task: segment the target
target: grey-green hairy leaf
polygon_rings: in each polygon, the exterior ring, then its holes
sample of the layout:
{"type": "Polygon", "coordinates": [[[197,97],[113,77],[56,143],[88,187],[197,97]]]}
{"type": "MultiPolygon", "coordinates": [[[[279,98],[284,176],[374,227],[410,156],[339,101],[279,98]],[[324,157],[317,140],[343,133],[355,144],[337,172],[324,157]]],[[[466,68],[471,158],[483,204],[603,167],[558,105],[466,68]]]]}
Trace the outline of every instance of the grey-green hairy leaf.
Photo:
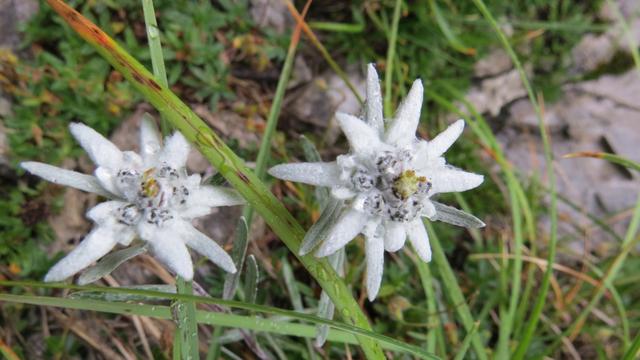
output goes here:
{"type": "MultiPolygon", "coordinates": [[[[323,291],[318,305],[317,316],[323,318],[330,320],[333,319],[335,306],[329,297],[327,293],[323,291]]],[[[345,264],[346,252],[344,247],[335,253],[329,256],[329,261],[331,265],[342,278],[345,273],[345,264]]],[[[319,325],[317,328],[317,335],[315,341],[315,346],[319,347],[323,346],[327,339],[329,332],[329,327],[326,325],[319,325]]]]}
{"type": "Polygon", "coordinates": [[[223,291],[223,299],[231,299],[234,297],[239,280],[241,274],[244,266],[244,258],[245,260],[248,238],[248,226],[244,217],[241,217],[237,222],[232,254],[232,258],[237,268],[237,273],[230,273],[226,275],[223,291]]]}
{"type": "Polygon", "coordinates": [[[450,206],[439,203],[434,201],[433,204],[436,210],[436,215],[430,220],[437,221],[441,221],[450,224],[463,227],[470,228],[480,228],[485,226],[485,223],[476,217],[463,211],[450,206]]]}
{"type": "Polygon", "coordinates": [[[257,295],[257,284],[259,280],[259,270],[257,262],[253,255],[249,255],[246,262],[245,285],[244,289],[245,297],[245,301],[251,303],[255,303],[257,295]]]}
{"type": "Polygon", "coordinates": [[[80,285],[86,285],[94,282],[108,275],[124,262],[147,251],[147,247],[145,243],[140,243],[140,244],[129,247],[112,253],[106,256],[94,266],[89,268],[82,273],[77,282],[80,285]]]}
{"type": "Polygon", "coordinates": [[[327,203],[321,213],[320,217],[316,223],[309,229],[305,235],[300,248],[299,253],[303,255],[311,252],[325,237],[327,232],[328,232],[338,219],[343,210],[343,201],[330,197],[327,203]]]}

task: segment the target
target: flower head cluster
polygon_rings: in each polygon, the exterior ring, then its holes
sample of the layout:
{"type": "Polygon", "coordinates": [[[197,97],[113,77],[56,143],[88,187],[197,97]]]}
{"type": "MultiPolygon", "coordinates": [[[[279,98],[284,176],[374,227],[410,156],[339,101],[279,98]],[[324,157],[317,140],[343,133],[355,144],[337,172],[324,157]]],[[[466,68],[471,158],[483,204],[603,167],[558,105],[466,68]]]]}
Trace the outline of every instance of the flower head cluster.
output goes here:
{"type": "MultiPolygon", "coordinates": [[[[345,208],[315,252],[316,256],[323,257],[334,253],[362,233],[365,237],[365,249],[367,265],[367,287],[369,299],[374,300],[380,287],[383,271],[384,251],[394,252],[402,248],[407,238],[411,242],[419,257],[428,262],[432,258],[428,236],[422,221],[423,217],[465,226],[484,226],[482,222],[474,217],[459,210],[432,201],[433,196],[440,193],[465,191],[479,186],[483,181],[483,176],[463,171],[446,164],[443,154],[463,132],[464,121],[460,119],[430,141],[415,138],[423,99],[423,88],[420,80],[416,80],[394,117],[385,121],[382,110],[382,101],[378,76],[373,66],[369,64],[367,78],[367,100],[364,118],[337,112],[336,118],[350,145],[350,152],[339,156],[332,162],[284,164],[273,167],[269,172],[277,178],[319,186],[330,187],[332,196],[345,201],[345,208]]],[[[303,244],[303,252],[313,250],[303,244]]]]}
{"type": "Polygon", "coordinates": [[[60,281],[72,276],[109,252],[119,243],[128,246],[136,236],[147,242],[155,256],[182,278],[190,281],[193,276],[193,265],[187,246],[204,256],[228,272],[235,272],[236,268],[230,256],[214,241],[193,227],[190,220],[210,213],[212,207],[243,204],[243,200],[232,189],[202,185],[200,174],[188,175],[185,167],[190,148],[185,138],[178,132],[167,138],[163,148],[159,134],[152,121],[146,119],[142,122],[140,134],[140,155],[134,152],[119,150],[116,146],[94,130],[82,124],[74,123],[70,125],[70,131],[97,166],[94,176],[87,175],[37,162],[25,162],[21,164],[24,169],[51,182],[72,187],[106,197],[108,201],[99,204],[87,212],[87,217],[95,223],[95,227],[74,250],[52,267],[45,277],[45,281],[60,281]]]}

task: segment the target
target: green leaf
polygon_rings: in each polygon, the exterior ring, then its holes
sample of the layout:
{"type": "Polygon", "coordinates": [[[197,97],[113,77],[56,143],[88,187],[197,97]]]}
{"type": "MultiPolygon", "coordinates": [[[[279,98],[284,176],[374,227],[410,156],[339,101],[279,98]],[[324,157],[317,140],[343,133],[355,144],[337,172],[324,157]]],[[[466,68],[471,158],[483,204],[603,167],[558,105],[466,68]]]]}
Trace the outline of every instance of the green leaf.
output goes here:
{"type": "Polygon", "coordinates": [[[146,243],[141,243],[109,254],[103,258],[94,266],[84,271],[77,281],[79,285],[86,285],[94,282],[108,275],[124,262],[147,251],[146,243]]]}
{"type": "Polygon", "coordinates": [[[240,217],[236,226],[232,253],[231,257],[236,265],[237,270],[235,274],[226,274],[223,290],[223,299],[231,299],[234,297],[240,277],[242,273],[244,265],[244,261],[246,254],[248,239],[248,228],[247,223],[244,217],[240,217]]]}

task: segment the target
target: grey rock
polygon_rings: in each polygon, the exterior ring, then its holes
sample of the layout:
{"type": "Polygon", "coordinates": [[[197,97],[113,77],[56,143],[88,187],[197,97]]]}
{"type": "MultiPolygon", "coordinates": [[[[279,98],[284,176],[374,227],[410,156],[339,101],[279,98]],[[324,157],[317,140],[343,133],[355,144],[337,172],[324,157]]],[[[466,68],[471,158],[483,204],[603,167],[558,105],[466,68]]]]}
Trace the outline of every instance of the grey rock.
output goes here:
{"type": "Polygon", "coordinates": [[[498,49],[491,52],[490,54],[476,62],[474,66],[474,76],[481,78],[498,75],[499,74],[512,69],[513,65],[511,60],[507,53],[503,49],[498,49]]]}
{"type": "MultiPolygon", "coordinates": [[[[360,114],[362,107],[357,99],[347,86],[343,80],[332,71],[327,71],[316,78],[300,90],[290,95],[289,99],[293,99],[288,107],[289,113],[299,120],[321,128],[327,128],[325,139],[326,143],[331,144],[335,141],[339,133],[334,117],[336,112],[343,112],[351,114],[360,114]]],[[[357,68],[351,67],[347,69],[348,78],[360,94],[364,94],[365,86],[365,79],[361,72],[357,68]]]]}
{"type": "Polygon", "coordinates": [[[285,30],[291,28],[295,23],[293,18],[290,14],[284,2],[279,0],[251,0],[250,2],[251,6],[250,11],[251,16],[259,27],[266,27],[274,29],[277,33],[281,34],[285,32],[285,30]]]}
{"type": "MultiPolygon", "coordinates": [[[[466,96],[467,100],[481,113],[488,113],[492,116],[498,115],[503,107],[507,104],[526,95],[526,91],[523,86],[518,73],[515,69],[513,69],[497,76],[485,79],[470,89],[466,96]]],[[[458,105],[462,108],[465,106],[458,105]]]]}
{"type": "Polygon", "coordinates": [[[0,48],[3,47],[16,50],[20,44],[20,37],[18,31],[19,25],[33,16],[38,11],[39,7],[38,2],[34,0],[0,0],[0,48]]]}

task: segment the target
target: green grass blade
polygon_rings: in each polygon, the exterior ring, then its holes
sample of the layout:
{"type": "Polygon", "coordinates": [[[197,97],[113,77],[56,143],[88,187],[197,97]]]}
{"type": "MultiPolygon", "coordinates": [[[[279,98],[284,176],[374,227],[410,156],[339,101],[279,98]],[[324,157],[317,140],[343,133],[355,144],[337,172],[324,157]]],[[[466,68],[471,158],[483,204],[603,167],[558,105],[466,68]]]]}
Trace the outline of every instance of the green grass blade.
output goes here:
{"type": "Polygon", "coordinates": [[[465,45],[454,33],[449,24],[447,19],[443,15],[438,6],[435,0],[429,0],[429,4],[431,8],[437,24],[440,29],[447,40],[453,49],[467,55],[475,55],[476,50],[465,45]]]}
{"type": "MultiPolygon", "coordinates": [[[[200,296],[181,294],[172,294],[148,290],[91,286],[82,286],[67,284],[9,281],[0,281],[0,286],[19,287],[31,287],[93,291],[103,291],[109,293],[126,293],[161,299],[190,301],[196,303],[212,304],[247,310],[271,315],[275,315],[319,325],[327,325],[332,328],[329,339],[335,339],[332,335],[335,329],[351,335],[353,339],[359,341],[362,336],[383,345],[388,349],[405,352],[426,359],[437,359],[439,358],[417,347],[377,333],[344,323],[325,319],[315,316],[267,306],[200,296]]],[[[124,314],[158,317],[168,319],[172,318],[171,312],[168,307],[159,306],[111,302],[98,300],[45,297],[22,295],[0,294],[0,301],[9,301],[36,305],[55,306],[78,309],[124,314]],[[167,308],[166,316],[159,316],[156,311],[167,308]]],[[[279,323],[265,319],[213,312],[198,311],[197,316],[203,323],[215,325],[284,334],[296,336],[296,331],[286,332],[279,323]],[[218,319],[223,319],[228,322],[221,323],[218,319]],[[240,323],[238,319],[247,319],[240,323]]],[[[315,326],[308,326],[304,333],[304,337],[313,337],[316,333],[315,326]]]]}
{"type": "MultiPolygon", "coordinates": [[[[163,53],[161,44],[160,31],[156,20],[153,0],[142,0],[143,12],[146,30],[152,65],[152,70],[155,77],[159,83],[168,88],[168,83],[165,66],[163,53]]],[[[160,122],[161,127],[161,131],[164,136],[168,135],[171,127],[163,116],[160,122]]]]}
{"type": "Polygon", "coordinates": [[[402,0],[396,0],[395,2],[392,23],[388,41],[388,48],[386,61],[385,78],[385,85],[384,108],[385,116],[388,118],[393,115],[392,82],[393,76],[393,68],[396,52],[397,36],[400,16],[402,4],[402,0]]]}
{"type": "MultiPolygon", "coordinates": [[[[465,337],[454,359],[455,360],[464,360],[469,347],[471,343],[473,337],[478,330],[480,322],[475,322],[471,330],[465,337]]],[[[497,359],[500,356],[496,356],[497,359]]]]}
{"type": "MultiPolygon", "coordinates": [[[[446,293],[452,304],[454,304],[457,313],[468,335],[472,330],[475,323],[470,310],[460,288],[453,271],[449,264],[443,249],[436,234],[433,229],[430,223],[426,221],[426,226],[428,231],[433,257],[433,261],[441,277],[443,285],[446,289],[446,293]]],[[[475,334],[471,335],[471,344],[478,359],[483,360],[487,360],[487,355],[480,334],[476,332],[475,334]]]]}
{"type": "MultiPolygon", "coordinates": [[[[192,143],[198,148],[201,152],[220,173],[247,201],[264,219],[274,232],[300,261],[332,299],[345,321],[349,323],[367,330],[371,329],[368,319],[353,297],[351,291],[337,275],[326,260],[319,260],[310,255],[300,257],[297,252],[305,232],[296,220],[269,190],[269,189],[222,140],[194,112],[166,87],[160,85],[146,69],[105,33],[79,13],[60,0],[46,0],[56,12],[82,37],[88,42],[128,80],[155,107],[192,143]]],[[[366,338],[362,338],[361,347],[369,359],[382,359],[384,356],[379,345],[366,338]]]]}
{"type": "Polygon", "coordinates": [[[414,256],[410,253],[410,257],[414,263],[418,270],[418,272],[427,302],[427,311],[429,315],[429,327],[430,331],[427,335],[427,351],[436,354],[437,337],[443,337],[443,325],[438,315],[438,310],[436,300],[436,294],[434,288],[433,280],[429,265],[414,256]]]}
{"type": "MultiPolygon", "coordinates": [[[[557,208],[557,195],[555,175],[553,163],[553,155],[549,138],[544,123],[543,111],[539,104],[523,67],[504,33],[482,0],[473,0],[474,3],[493,28],[503,46],[509,55],[519,74],[522,82],[527,92],[530,101],[535,110],[538,121],[539,131],[542,139],[545,157],[548,181],[550,185],[550,204],[549,208],[550,226],[550,238],[548,246],[548,263],[552,265],[555,261],[555,257],[557,244],[557,227],[558,223],[557,208]]],[[[534,333],[540,318],[542,310],[545,304],[552,274],[552,266],[548,266],[541,283],[537,298],[533,307],[530,318],[527,322],[523,335],[514,354],[514,359],[522,359],[525,355],[534,333]]]]}
{"type": "Polygon", "coordinates": [[[640,164],[624,157],[614,154],[603,152],[591,152],[587,151],[585,152],[580,152],[572,153],[562,156],[565,158],[575,158],[586,157],[602,159],[619,165],[631,170],[640,171],[640,164]]]}
{"type": "MultiPolygon", "coordinates": [[[[594,289],[591,299],[578,316],[574,320],[567,330],[562,335],[568,335],[570,339],[576,336],[586,320],[607,290],[612,284],[631,251],[634,250],[640,241],[640,236],[637,236],[638,230],[640,226],[640,196],[639,194],[630,224],[625,235],[620,253],[616,256],[600,281],[598,286],[594,289]]],[[[548,346],[545,352],[549,353],[559,346],[559,341],[555,341],[551,346],[548,346]]]]}
{"type": "Polygon", "coordinates": [[[622,360],[630,360],[637,359],[638,354],[640,349],[640,331],[636,336],[631,345],[627,350],[623,356],[622,360]]]}
{"type": "MultiPolygon", "coordinates": [[[[180,335],[180,343],[182,359],[199,359],[199,341],[196,314],[196,305],[193,301],[178,300],[175,305],[177,309],[178,323],[178,328],[180,335]]],[[[192,295],[193,293],[192,283],[179,277],[176,280],[177,290],[178,294],[192,295]]]]}
{"type": "Polygon", "coordinates": [[[503,266],[504,271],[511,271],[512,276],[511,283],[511,290],[508,307],[506,311],[501,310],[500,319],[499,338],[496,353],[496,358],[501,359],[505,359],[509,358],[510,351],[509,346],[511,334],[514,326],[519,297],[521,290],[522,254],[523,241],[522,234],[522,220],[518,198],[511,186],[509,189],[512,212],[514,234],[513,241],[514,265],[512,269],[508,266],[503,266]]]}
{"type": "MultiPolygon", "coordinates": [[[[300,312],[304,311],[302,300],[299,289],[294,276],[293,271],[290,264],[285,258],[282,262],[282,273],[286,288],[289,295],[290,300],[295,310],[300,312]]],[[[305,339],[308,354],[310,359],[316,359],[316,355],[312,345],[312,341],[309,339],[305,339]]]]}
{"type": "Polygon", "coordinates": [[[290,0],[286,0],[286,5],[294,19],[301,27],[307,37],[321,54],[332,69],[341,79],[347,86],[361,104],[364,103],[363,99],[349,79],[347,75],[336,62],[324,46],[318,39],[309,26],[305,23],[303,18],[290,0]]]}

